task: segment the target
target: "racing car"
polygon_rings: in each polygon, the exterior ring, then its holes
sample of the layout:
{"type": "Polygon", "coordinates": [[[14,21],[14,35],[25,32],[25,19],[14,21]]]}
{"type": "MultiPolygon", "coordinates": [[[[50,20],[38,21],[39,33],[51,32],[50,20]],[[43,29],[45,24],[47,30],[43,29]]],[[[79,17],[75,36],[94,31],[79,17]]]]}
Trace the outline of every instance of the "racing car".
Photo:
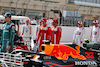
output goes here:
{"type": "Polygon", "coordinates": [[[100,50],[96,50],[92,48],[93,49],[88,49],[84,47],[81,47],[77,45],[73,44],[42,44],[41,51],[43,51],[36,54],[28,55],[27,54],[27,59],[24,60],[24,67],[100,67],[100,50]]]}
{"type": "MultiPolygon", "coordinates": [[[[25,67],[100,67],[100,50],[98,50],[94,48],[88,49],[84,47],[81,47],[77,45],[73,44],[56,44],[44,43],[46,44],[42,44],[41,49],[42,47],[41,52],[38,52],[36,53],[32,51],[23,50],[19,49],[13,51],[11,54],[15,55],[19,55],[22,56],[23,60],[22,58],[22,63],[24,64],[21,64],[25,67]]],[[[100,47],[100,44],[98,44],[99,45],[100,47]]]]}

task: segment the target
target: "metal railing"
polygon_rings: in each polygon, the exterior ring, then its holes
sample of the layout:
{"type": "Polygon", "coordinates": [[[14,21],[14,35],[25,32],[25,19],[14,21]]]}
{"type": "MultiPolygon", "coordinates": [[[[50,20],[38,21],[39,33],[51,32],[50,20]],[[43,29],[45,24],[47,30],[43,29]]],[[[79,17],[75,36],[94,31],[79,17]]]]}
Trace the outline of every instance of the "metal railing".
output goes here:
{"type": "Polygon", "coordinates": [[[4,53],[0,53],[0,66],[3,67],[23,67],[23,62],[22,61],[23,59],[21,55],[14,54],[4,53]]]}

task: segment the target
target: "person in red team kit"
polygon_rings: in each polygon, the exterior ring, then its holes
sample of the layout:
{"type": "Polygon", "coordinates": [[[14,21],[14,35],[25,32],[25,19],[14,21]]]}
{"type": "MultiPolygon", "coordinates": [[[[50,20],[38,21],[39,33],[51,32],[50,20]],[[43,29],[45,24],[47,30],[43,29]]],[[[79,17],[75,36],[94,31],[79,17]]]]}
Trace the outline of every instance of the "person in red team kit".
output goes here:
{"type": "Polygon", "coordinates": [[[36,39],[40,47],[41,45],[42,43],[43,45],[43,40],[50,40],[50,30],[51,32],[50,26],[49,26],[46,24],[47,20],[48,19],[44,18],[42,20],[43,24],[39,29],[37,37],[37,39],[36,39]]]}
{"type": "Polygon", "coordinates": [[[61,37],[62,28],[58,25],[58,19],[54,18],[52,23],[53,27],[51,29],[51,43],[54,44],[59,44],[61,37]]]}

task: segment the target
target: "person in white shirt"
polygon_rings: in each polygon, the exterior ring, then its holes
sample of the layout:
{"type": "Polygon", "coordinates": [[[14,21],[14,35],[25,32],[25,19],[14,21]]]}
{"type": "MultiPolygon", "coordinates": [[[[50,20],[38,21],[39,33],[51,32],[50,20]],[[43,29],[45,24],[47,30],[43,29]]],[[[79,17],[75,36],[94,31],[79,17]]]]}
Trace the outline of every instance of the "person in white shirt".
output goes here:
{"type": "Polygon", "coordinates": [[[31,25],[37,25],[37,22],[34,17],[33,19],[32,17],[31,21],[31,25]]]}
{"type": "Polygon", "coordinates": [[[85,32],[84,28],[82,26],[82,22],[80,21],[78,21],[78,26],[74,32],[73,39],[73,44],[79,45],[79,46],[83,47],[82,43],[84,38],[84,33],[85,35],[84,31],[85,32]]]}
{"type": "Polygon", "coordinates": [[[47,20],[47,25],[52,26],[52,20],[53,22],[52,18],[51,18],[47,20]]]}
{"type": "Polygon", "coordinates": [[[92,42],[99,43],[100,43],[100,27],[98,25],[98,20],[94,20],[93,23],[94,25],[92,29],[92,39],[91,37],[92,41],[92,42]]]}
{"type": "Polygon", "coordinates": [[[25,46],[26,45],[28,45],[28,49],[30,50],[31,40],[31,25],[29,24],[29,20],[26,20],[26,24],[23,26],[23,30],[22,34],[25,46]]]}

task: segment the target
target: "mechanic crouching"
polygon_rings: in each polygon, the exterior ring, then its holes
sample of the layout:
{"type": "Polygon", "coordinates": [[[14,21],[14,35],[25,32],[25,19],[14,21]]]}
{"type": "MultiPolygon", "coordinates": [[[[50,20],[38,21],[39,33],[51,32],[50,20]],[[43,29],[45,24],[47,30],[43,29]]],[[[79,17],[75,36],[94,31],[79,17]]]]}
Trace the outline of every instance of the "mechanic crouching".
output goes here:
{"type": "Polygon", "coordinates": [[[11,15],[8,11],[7,13],[4,14],[6,15],[4,15],[6,23],[4,24],[2,32],[1,42],[0,43],[2,44],[1,47],[0,52],[8,52],[6,51],[11,52],[12,52],[14,43],[15,30],[15,26],[13,22],[11,20],[11,15]]]}

